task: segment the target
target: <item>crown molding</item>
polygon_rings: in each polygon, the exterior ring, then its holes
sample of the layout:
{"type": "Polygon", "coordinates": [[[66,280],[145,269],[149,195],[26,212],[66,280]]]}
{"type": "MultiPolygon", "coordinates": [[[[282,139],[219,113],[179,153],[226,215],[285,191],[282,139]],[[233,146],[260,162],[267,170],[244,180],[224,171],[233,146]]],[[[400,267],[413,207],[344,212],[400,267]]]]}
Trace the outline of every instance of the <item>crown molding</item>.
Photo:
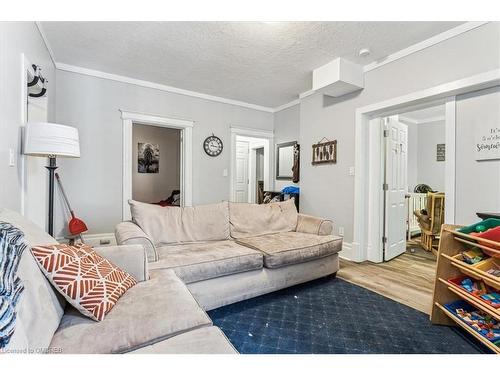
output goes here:
{"type": "Polygon", "coordinates": [[[292,101],[284,104],[280,106],[274,108],[273,111],[275,113],[277,113],[278,112],[294,106],[300,104],[300,99],[296,99],[292,101]]]}
{"type": "Polygon", "coordinates": [[[248,108],[260,111],[272,113],[275,112],[273,108],[253,104],[245,102],[211,95],[183,89],[175,87],[152,82],[119,75],[104,72],[63,63],[56,63],[56,68],[59,70],[105,79],[121,82],[172,93],[188,96],[211,101],[248,108]]]}
{"type": "Polygon", "coordinates": [[[365,73],[410,55],[462,34],[489,23],[486,21],[481,21],[479,22],[467,22],[451,29],[408,47],[387,56],[381,60],[365,65],[363,69],[365,73]]]}

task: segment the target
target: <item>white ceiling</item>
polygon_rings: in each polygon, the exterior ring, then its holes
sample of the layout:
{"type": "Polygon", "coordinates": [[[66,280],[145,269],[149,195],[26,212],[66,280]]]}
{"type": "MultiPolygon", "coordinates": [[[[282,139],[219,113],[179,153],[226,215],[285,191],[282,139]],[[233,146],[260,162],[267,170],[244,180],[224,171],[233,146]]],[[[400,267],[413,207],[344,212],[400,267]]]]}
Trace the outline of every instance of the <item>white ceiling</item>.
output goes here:
{"type": "Polygon", "coordinates": [[[440,120],[444,120],[445,112],[445,108],[444,104],[440,105],[426,108],[401,114],[400,113],[400,117],[404,122],[404,119],[414,123],[424,123],[432,121],[440,120]]]}
{"type": "Polygon", "coordinates": [[[41,22],[42,28],[57,62],[153,82],[202,93],[269,107],[282,105],[297,98],[298,94],[311,88],[311,71],[338,57],[343,57],[360,64],[367,64],[454,27],[462,22],[245,22],[41,22]],[[372,53],[363,59],[357,55],[360,48],[369,48],[372,53]]]}

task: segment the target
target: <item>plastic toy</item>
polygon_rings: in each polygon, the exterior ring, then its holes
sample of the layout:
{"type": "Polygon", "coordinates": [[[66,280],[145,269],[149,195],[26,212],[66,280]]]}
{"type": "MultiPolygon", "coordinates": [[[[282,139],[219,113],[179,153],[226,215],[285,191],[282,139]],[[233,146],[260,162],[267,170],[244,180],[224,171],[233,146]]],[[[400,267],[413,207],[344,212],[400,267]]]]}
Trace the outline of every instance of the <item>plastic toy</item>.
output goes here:
{"type": "Polygon", "coordinates": [[[477,248],[473,248],[462,252],[462,256],[465,263],[472,264],[473,264],[477,263],[486,258],[485,254],[479,249],[477,248]]]}
{"type": "Polygon", "coordinates": [[[500,340],[500,323],[498,322],[490,316],[480,311],[472,311],[468,312],[461,308],[454,310],[458,316],[466,323],[491,341],[495,341],[500,340]]]}
{"type": "Polygon", "coordinates": [[[461,286],[470,293],[475,295],[479,295],[486,294],[488,291],[484,282],[480,280],[478,281],[467,278],[461,281],[461,286]]]}
{"type": "Polygon", "coordinates": [[[494,307],[496,308],[500,307],[500,294],[496,292],[491,292],[493,293],[484,294],[480,296],[483,299],[494,307]]]}

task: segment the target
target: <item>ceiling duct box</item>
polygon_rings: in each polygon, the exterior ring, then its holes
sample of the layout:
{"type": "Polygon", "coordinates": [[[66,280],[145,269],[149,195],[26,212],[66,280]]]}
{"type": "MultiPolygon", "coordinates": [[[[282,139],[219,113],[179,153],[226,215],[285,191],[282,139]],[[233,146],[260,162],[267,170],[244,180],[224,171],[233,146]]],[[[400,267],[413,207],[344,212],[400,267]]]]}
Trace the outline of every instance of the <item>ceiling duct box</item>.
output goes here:
{"type": "Polygon", "coordinates": [[[355,64],[342,58],[337,58],[329,63],[313,70],[313,90],[317,91],[329,96],[337,97],[360,90],[364,88],[364,74],[362,65],[355,64]]]}

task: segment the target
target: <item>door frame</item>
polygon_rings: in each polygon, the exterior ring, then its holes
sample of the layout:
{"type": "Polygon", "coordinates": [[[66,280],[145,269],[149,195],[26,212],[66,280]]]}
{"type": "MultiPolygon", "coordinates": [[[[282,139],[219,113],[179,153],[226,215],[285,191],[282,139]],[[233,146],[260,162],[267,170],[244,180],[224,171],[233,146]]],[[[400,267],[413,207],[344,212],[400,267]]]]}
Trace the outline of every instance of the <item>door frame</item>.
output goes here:
{"type": "Polygon", "coordinates": [[[382,262],[381,240],[382,242],[381,224],[383,212],[380,202],[380,192],[382,188],[381,173],[381,149],[380,136],[375,128],[381,128],[373,124],[379,123],[378,118],[393,115],[403,111],[412,111],[432,105],[445,104],[447,164],[445,168],[446,194],[446,205],[445,222],[454,223],[455,217],[455,97],[462,94],[492,87],[500,84],[500,69],[497,69],[437,86],[362,107],[356,109],[355,130],[355,167],[354,190],[354,230],[351,254],[345,256],[354,261],[362,261],[367,260],[375,262],[382,262]]]}
{"type": "Polygon", "coordinates": [[[236,153],[236,136],[242,136],[260,138],[266,139],[268,142],[268,153],[267,174],[266,172],[268,184],[264,186],[265,191],[274,189],[274,170],[273,166],[274,160],[274,142],[274,132],[271,130],[264,130],[260,129],[230,126],[231,139],[230,150],[230,171],[229,175],[230,193],[230,201],[235,201],[235,184],[234,179],[236,175],[236,167],[235,163],[236,153]]]}
{"type": "Polygon", "coordinates": [[[133,163],[132,156],[133,155],[132,134],[133,125],[136,124],[148,125],[181,130],[181,159],[180,174],[181,206],[192,206],[192,156],[193,152],[192,139],[192,133],[194,125],[194,121],[190,120],[167,117],[120,110],[123,125],[122,142],[123,151],[122,158],[122,220],[124,221],[132,219],[129,207],[128,200],[132,198],[132,167],[133,163]]]}

